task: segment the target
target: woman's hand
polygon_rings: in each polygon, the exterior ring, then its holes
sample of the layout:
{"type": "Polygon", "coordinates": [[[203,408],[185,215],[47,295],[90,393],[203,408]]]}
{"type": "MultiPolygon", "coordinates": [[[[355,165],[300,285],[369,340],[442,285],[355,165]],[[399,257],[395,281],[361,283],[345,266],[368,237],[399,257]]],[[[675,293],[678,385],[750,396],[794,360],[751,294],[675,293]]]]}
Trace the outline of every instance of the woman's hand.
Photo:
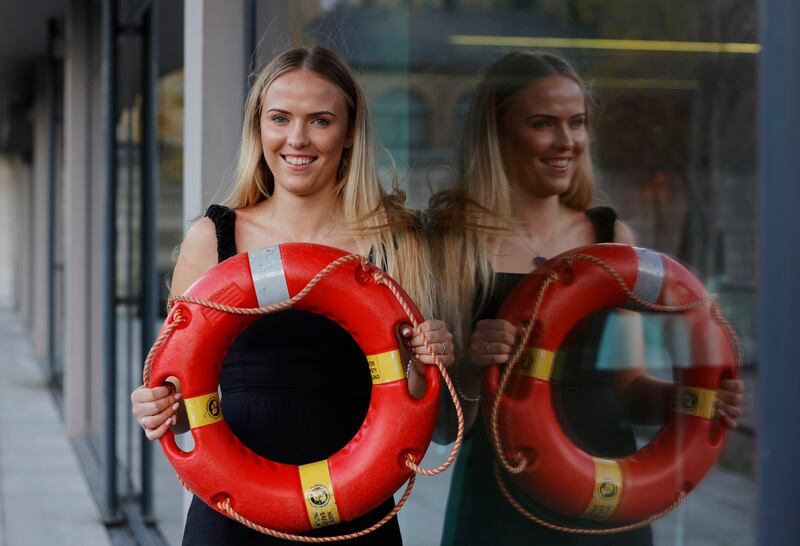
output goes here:
{"type": "Polygon", "coordinates": [[[409,326],[402,329],[401,334],[406,340],[407,346],[415,355],[414,363],[417,371],[422,375],[425,371],[425,365],[434,365],[434,358],[426,347],[422,333],[424,333],[439,361],[446,368],[455,363],[453,337],[443,321],[432,319],[420,323],[416,332],[409,326]]]}
{"type": "Polygon", "coordinates": [[[744,390],[744,382],[737,379],[727,379],[720,382],[720,388],[718,392],[718,398],[716,412],[723,425],[730,429],[735,429],[738,425],[738,418],[742,415],[742,411],[744,390]]]}
{"type": "Polygon", "coordinates": [[[177,411],[180,406],[181,393],[175,392],[174,386],[170,385],[151,388],[140,386],[131,394],[132,412],[138,423],[144,430],[146,437],[150,440],[160,439],[166,432],[169,427],[177,422],[177,411]]]}
{"type": "Polygon", "coordinates": [[[513,348],[520,333],[520,328],[507,321],[498,319],[478,320],[471,336],[469,360],[476,372],[487,366],[507,363],[511,356],[513,348]]]}

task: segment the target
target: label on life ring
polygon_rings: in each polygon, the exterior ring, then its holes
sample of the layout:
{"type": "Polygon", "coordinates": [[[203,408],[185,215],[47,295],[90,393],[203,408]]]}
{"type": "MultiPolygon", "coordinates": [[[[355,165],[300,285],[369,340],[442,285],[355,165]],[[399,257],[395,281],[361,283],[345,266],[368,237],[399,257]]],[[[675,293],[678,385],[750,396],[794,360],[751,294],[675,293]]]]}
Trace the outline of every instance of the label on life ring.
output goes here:
{"type": "Polygon", "coordinates": [[[391,351],[367,356],[368,363],[372,381],[375,385],[403,379],[405,378],[405,369],[398,350],[391,351]]]}
{"type": "Polygon", "coordinates": [[[593,458],[596,474],[594,491],[589,505],[581,516],[587,519],[602,521],[608,519],[614,512],[620,501],[623,483],[621,469],[618,463],[612,460],[597,458],[593,458]]]}
{"type": "Polygon", "coordinates": [[[523,375],[543,380],[544,381],[550,381],[553,371],[555,357],[555,353],[544,349],[536,348],[526,348],[520,358],[517,365],[515,367],[514,372],[523,375]]]}
{"type": "Polygon", "coordinates": [[[714,416],[715,407],[717,395],[716,391],[707,389],[685,386],[679,386],[676,391],[674,403],[674,411],[711,420],[714,416]]]}
{"type": "Polygon", "coordinates": [[[328,459],[299,466],[299,473],[310,524],[314,529],[339,523],[340,519],[334,493],[327,460],[328,459]]]}
{"type": "Polygon", "coordinates": [[[204,395],[185,399],[185,405],[190,428],[196,428],[218,422],[224,420],[221,410],[218,394],[215,392],[204,395]]]}

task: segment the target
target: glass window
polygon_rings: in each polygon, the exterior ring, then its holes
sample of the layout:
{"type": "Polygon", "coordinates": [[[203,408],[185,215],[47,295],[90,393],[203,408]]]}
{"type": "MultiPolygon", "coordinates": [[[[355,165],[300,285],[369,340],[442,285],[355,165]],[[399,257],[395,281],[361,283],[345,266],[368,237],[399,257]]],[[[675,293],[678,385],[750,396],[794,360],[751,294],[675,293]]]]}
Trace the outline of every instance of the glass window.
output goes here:
{"type": "MultiPolygon", "coordinates": [[[[700,3],[687,0],[464,1],[307,1],[298,2],[258,1],[255,26],[258,66],[289,45],[319,44],[337,51],[357,70],[367,96],[378,142],[397,163],[399,178],[413,207],[425,208],[430,194],[459,184],[460,142],[471,128],[467,123],[488,68],[509,53],[552,51],[573,66],[586,85],[585,97],[590,105],[585,132],[595,175],[593,206],[611,207],[630,230],[637,245],[673,257],[715,294],[721,310],[736,328],[744,352],[741,373],[748,395],[738,429],[729,432],[717,462],[677,508],[652,524],[639,543],[749,545],[755,541],[754,394],[759,348],[754,318],[757,298],[755,250],[756,132],[756,75],[759,47],[756,37],[756,6],[754,0],[728,0],[700,3]]],[[[643,459],[661,444],[661,431],[675,419],[673,390],[664,390],[666,404],[655,409],[653,400],[646,400],[644,413],[628,407],[626,373],[639,369],[664,386],[685,380],[687,367],[702,365],[688,350],[686,322],[661,313],[623,313],[589,317],[567,335],[569,343],[554,360],[551,389],[557,428],[588,457],[623,458],[637,451],[643,459]],[[576,375],[602,383],[602,394],[582,395],[569,380],[576,375]],[[586,366],[588,375],[577,374],[574,361],[586,366]],[[625,437],[625,447],[613,440],[615,433],[625,437]],[[613,421],[597,416],[614,410],[613,421]]],[[[454,468],[435,478],[421,477],[399,518],[405,544],[459,543],[452,531],[482,491],[469,485],[476,472],[485,474],[492,509],[470,523],[490,527],[492,515],[514,513],[494,482],[492,450],[483,415],[478,418],[454,468]],[[477,446],[476,435],[485,436],[485,445],[477,446]]],[[[160,138],[162,200],[177,203],[180,190],[180,71],[162,79],[160,138]]],[[[507,102],[497,105],[498,170],[522,163],[527,156],[512,149],[501,114],[509,111],[507,102]]],[[[168,253],[180,230],[180,222],[164,212],[159,268],[170,269],[168,253]]],[[[547,513],[546,518],[573,526],[596,526],[576,513],[547,513]]],[[[423,463],[435,467],[447,457],[451,446],[432,445],[423,463]]],[[[536,233],[524,241],[534,258],[554,256],[534,249],[530,241],[545,241],[547,233],[536,233]]],[[[542,500],[512,487],[512,495],[529,508],[542,500]]],[[[388,180],[392,163],[383,152],[378,154],[384,182],[388,180]]],[[[560,169],[568,158],[543,156],[549,168],[560,169]]],[[[582,123],[571,120],[565,131],[584,131],[582,123]]],[[[677,450],[664,460],[671,463],[687,454],[677,450]]],[[[510,532],[535,533],[523,525],[510,532]]],[[[579,477],[563,476],[564,487],[579,477]]]]}

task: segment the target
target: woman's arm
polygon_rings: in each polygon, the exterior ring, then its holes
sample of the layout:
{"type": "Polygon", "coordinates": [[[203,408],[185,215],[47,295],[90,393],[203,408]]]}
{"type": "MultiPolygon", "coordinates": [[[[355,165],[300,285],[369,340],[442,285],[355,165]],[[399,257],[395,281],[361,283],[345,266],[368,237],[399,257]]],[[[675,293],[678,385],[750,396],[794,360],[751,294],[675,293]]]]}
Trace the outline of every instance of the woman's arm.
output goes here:
{"type": "Polygon", "coordinates": [[[212,220],[204,216],[190,228],[184,240],[181,244],[180,250],[173,273],[170,289],[170,295],[183,295],[195,281],[217,264],[217,250],[216,229],[212,220]]]}
{"type": "MultiPolygon", "coordinates": [[[[188,431],[188,423],[183,405],[179,402],[181,398],[181,389],[177,378],[169,377],[166,384],[149,389],[143,385],[137,388],[131,395],[132,413],[143,428],[147,438],[153,440],[162,437],[171,425],[176,433],[188,431]]],[[[217,263],[216,242],[216,231],[212,221],[204,217],[192,226],[183,241],[173,274],[170,294],[183,294],[196,280],[217,263]]]]}

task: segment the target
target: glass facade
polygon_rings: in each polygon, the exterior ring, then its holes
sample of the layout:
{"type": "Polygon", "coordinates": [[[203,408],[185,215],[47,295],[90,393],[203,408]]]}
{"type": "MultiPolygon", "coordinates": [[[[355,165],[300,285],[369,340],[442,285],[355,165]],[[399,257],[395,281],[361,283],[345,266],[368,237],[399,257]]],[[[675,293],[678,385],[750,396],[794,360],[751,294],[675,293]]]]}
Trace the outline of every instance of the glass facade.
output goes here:
{"type": "MultiPolygon", "coordinates": [[[[342,54],[358,71],[367,94],[382,156],[383,175],[388,175],[392,156],[411,205],[424,209],[431,193],[454,184],[459,141],[472,94],[487,66],[510,51],[551,50],[571,61],[589,85],[594,109],[591,132],[592,150],[598,178],[595,204],[612,206],[634,233],[638,245],[678,258],[712,290],[727,317],[734,323],[744,348],[743,378],[747,386],[746,410],[738,429],[730,434],[718,464],[679,508],[653,525],[654,544],[753,544],[755,523],[755,457],[753,393],[759,356],[756,327],[756,216],[752,206],[757,188],[756,75],[758,54],[756,4],[752,1],[731,0],[712,4],[687,1],[586,1],[561,2],[533,1],[347,2],[257,2],[258,61],[262,62],[284,44],[322,44],[342,54]]],[[[445,518],[449,478],[447,474],[427,482],[422,479],[400,519],[407,544],[437,544],[445,518]]],[[[670,318],[649,314],[643,317],[647,373],[671,381],[673,364],[680,365],[681,351],[669,342],[670,318]]],[[[615,367],[614,330],[620,326],[608,322],[597,367],[615,367]]],[[[661,427],[635,427],[639,449],[655,436],[661,427]]],[[[448,449],[433,446],[427,461],[442,461],[448,449]]]]}
{"type": "MultiPolygon", "coordinates": [[[[241,50],[241,63],[255,69],[287,46],[319,44],[338,52],[356,69],[367,96],[375,132],[382,181],[388,189],[394,168],[409,205],[424,211],[432,194],[455,185],[460,142],[473,95],[485,69],[509,51],[553,50],[571,62],[588,84],[593,105],[590,138],[597,179],[595,204],[612,206],[633,232],[638,245],[675,257],[707,286],[740,335],[744,356],[740,375],[746,386],[744,414],[714,467],[680,507],[652,525],[653,543],[659,546],[690,544],[745,546],[755,544],[755,444],[756,384],[760,350],[756,320],[757,293],[756,224],[758,94],[756,84],[760,48],[755,0],[694,1],[690,0],[416,0],[303,0],[299,1],[255,0],[242,25],[242,35],[253,34],[252,51],[241,50]]],[[[144,339],[152,338],[165,317],[168,288],[176,250],[184,231],[184,195],[196,181],[183,181],[185,134],[184,1],[118,1],[119,19],[113,35],[119,49],[114,130],[116,141],[116,221],[114,303],[116,324],[115,449],[116,501],[141,519],[165,544],[180,544],[186,498],[158,444],[147,444],[130,412],[129,393],[141,383],[144,339]],[[158,304],[156,313],[145,314],[144,257],[148,251],[156,257],[158,304]],[[148,214],[145,194],[148,168],[155,173],[156,208],[148,214]],[[148,91],[155,99],[155,131],[146,131],[148,91]],[[142,244],[147,221],[156,224],[155,247],[142,244]],[[147,89],[146,70],[152,61],[157,67],[152,89],[147,89]],[[144,34],[146,16],[156,23],[155,35],[144,34]]],[[[433,478],[419,477],[410,500],[399,516],[405,544],[425,546],[441,543],[453,470],[433,478]]],[[[103,101],[99,17],[89,27],[89,117],[90,210],[100,210],[103,138],[99,106],[103,101]]],[[[659,314],[642,314],[647,372],[671,382],[673,365],[685,363],[670,338],[670,320],[659,314]]],[[[100,453],[107,433],[100,348],[94,346],[86,365],[87,438],[95,453],[100,453]]],[[[615,344],[625,320],[606,322],[595,368],[615,371],[621,358],[615,344]]],[[[62,349],[60,264],[64,261],[61,234],[55,231],[55,348],[62,349]]],[[[101,331],[98,291],[92,289],[87,338],[101,331]]],[[[661,430],[657,425],[634,428],[637,449],[645,446],[661,430]]],[[[432,445],[423,464],[435,467],[446,457],[451,447],[432,445]]],[[[87,285],[97,284],[102,255],[89,253],[87,285]]],[[[88,230],[87,246],[99,250],[100,230],[88,230]]],[[[63,149],[62,127],[57,124],[56,151],[63,149]]],[[[61,375],[61,353],[56,352],[56,375],[61,375]]],[[[560,424],[570,430],[570,418],[562,413],[560,424]]],[[[63,221],[57,206],[56,226],[63,221]]],[[[56,203],[62,198],[57,181],[56,203]]],[[[102,2],[88,2],[99,11],[102,2]]]]}

